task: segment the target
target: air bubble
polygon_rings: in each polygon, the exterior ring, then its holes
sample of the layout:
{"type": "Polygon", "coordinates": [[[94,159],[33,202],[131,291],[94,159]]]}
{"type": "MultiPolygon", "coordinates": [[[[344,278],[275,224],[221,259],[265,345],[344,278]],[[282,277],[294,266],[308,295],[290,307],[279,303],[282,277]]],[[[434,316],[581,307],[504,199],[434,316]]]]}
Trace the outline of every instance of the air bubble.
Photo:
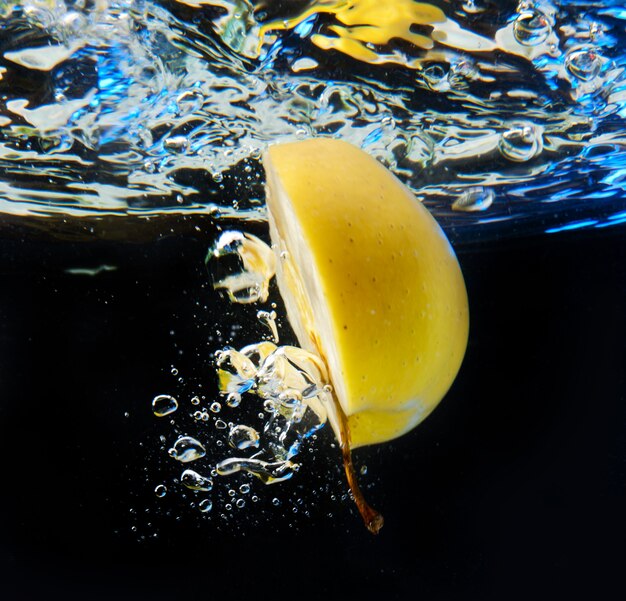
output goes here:
{"type": "Polygon", "coordinates": [[[492,204],[496,195],[492,188],[480,186],[476,186],[465,190],[460,197],[455,200],[452,205],[452,209],[456,211],[474,212],[475,211],[483,211],[489,208],[492,204]]]}
{"type": "Polygon", "coordinates": [[[245,505],[245,500],[243,499],[238,499],[235,504],[239,508],[243,508],[245,505]]]}
{"type": "Polygon", "coordinates": [[[486,9],[481,6],[477,6],[475,0],[465,0],[462,7],[465,12],[469,14],[476,14],[484,11],[486,9]]]}
{"type": "Polygon", "coordinates": [[[567,71],[577,79],[588,82],[596,78],[599,74],[602,68],[602,59],[595,48],[590,47],[572,51],[566,56],[565,63],[567,71]]]}
{"type": "Polygon", "coordinates": [[[243,303],[266,302],[269,292],[269,283],[275,272],[276,262],[275,256],[271,248],[261,240],[255,236],[237,231],[227,231],[222,234],[210,250],[206,258],[206,263],[212,277],[214,289],[224,289],[232,302],[243,303]]]}
{"type": "Polygon", "coordinates": [[[186,463],[202,458],[206,454],[206,450],[200,442],[194,438],[189,436],[181,436],[177,440],[172,448],[167,452],[171,457],[181,462],[186,463]]]}
{"type": "Polygon", "coordinates": [[[242,398],[240,394],[236,392],[231,392],[227,397],[226,402],[227,406],[232,407],[230,408],[235,408],[239,406],[241,402],[241,398],[242,398]]]}
{"type": "Polygon", "coordinates": [[[165,139],[163,143],[164,147],[168,150],[175,152],[183,152],[187,149],[188,145],[188,139],[184,136],[172,136],[165,139]]]}
{"type": "Polygon", "coordinates": [[[178,403],[176,399],[169,395],[157,395],[152,401],[152,409],[155,416],[159,417],[163,417],[168,415],[176,411],[178,407],[178,403]]]}
{"type": "Polygon", "coordinates": [[[210,411],[214,413],[219,413],[221,410],[221,405],[219,402],[215,401],[210,406],[210,411]]]}
{"type": "Polygon", "coordinates": [[[272,310],[271,312],[261,310],[257,312],[257,319],[270,330],[274,343],[278,343],[279,339],[276,321],[277,316],[276,312],[272,310]]]}
{"type": "Polygon", "coordinates": [[[203,499],[198,505],[199,510],[204,513],[210,512],[212,508],[212,502],[208,499],[203,499]]]}
{"type": "Polygon", "coordinates": [[[209,478],[203,476],[193,470],[188,469],[183,472],[181,476],[181,483],[186,487],[192,490],[201,491],[210,491],[213,486],[213,481],[209,478]]]}
{"type": "Polygon", "coordinates": [[[248,494],[250,491],[250,485],[248,484],[242,484],[239,488],[240,493],[243,494],[248,494]]]}
{"type": "Polygon", "coordinates": [[[260,437],[258,432],[251,427],[244,425],[237,425],[230,429],[228,441],[231,447],[241,450],[252,447],[258,447],[260,437]]]}
{"type": "Polygon", "coordinates": [[[156,496],[160,498],[164,497],[167,493],[167,488],[165,485],[161,484],[155,487],[154,491],[156,496]]]}
{"type": "Polygon", "coordinates": [[[195,396],[191,398],[191,404],[194,405],[199,405],[200,403],[200,398],[197,396],[195,396]]]}
{"type": "Polygon", "coordinates": [[[215,426],[216,428],[221,430],[227,428],[227,426],[226,422],[220,419],[218,419],[217,421],[216,419],[215,426]]]}
{"type": "Polygon", "coordinates": [[[516,40],[521,44],[527,46],[537,46],[546,41],[552,32],[552,28],[548,19],[545,14],[535,8],[521,12],[515,21],[513,28],[513,32],[516,40]]]}
{"type": "Polygon", "coordinates": [[[531,159],[539,154],[543,149],[543,132],[539,127],[531,124],[522,124],[511,128],[501,135],[498,145],[499,150],[504,157],[515,162],[523,162],[531,159]]]}
{"type": "Polygon", "coordinates": [[[242,471],[249,473],[257,477],[266,484],[270,484],[290,479],[300,466],[289,461],[281,461],[269,462],[254,458],[230,458],[224,460],[217,464],[216,468],[219,476],[227,476],[242,471]]]}

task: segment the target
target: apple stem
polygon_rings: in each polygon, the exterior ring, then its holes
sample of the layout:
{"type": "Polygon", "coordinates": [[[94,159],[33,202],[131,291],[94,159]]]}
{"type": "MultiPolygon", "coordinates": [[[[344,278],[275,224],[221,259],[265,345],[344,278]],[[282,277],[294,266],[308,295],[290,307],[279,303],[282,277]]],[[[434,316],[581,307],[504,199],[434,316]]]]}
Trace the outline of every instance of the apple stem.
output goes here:
{"type": "Polygon", "coordinates": [[[384,519],[382,515],[368,504],[358,484],[356,472],[354,467],[350,445],[350,433],[348,421],[337,399],[333,399],[338,410],[341,434],[341,438],[340,442],[344,467],[349,487],[351,491],[358,510],[368,530],[373,534],[378,534],[384,523],[384,519]]]}

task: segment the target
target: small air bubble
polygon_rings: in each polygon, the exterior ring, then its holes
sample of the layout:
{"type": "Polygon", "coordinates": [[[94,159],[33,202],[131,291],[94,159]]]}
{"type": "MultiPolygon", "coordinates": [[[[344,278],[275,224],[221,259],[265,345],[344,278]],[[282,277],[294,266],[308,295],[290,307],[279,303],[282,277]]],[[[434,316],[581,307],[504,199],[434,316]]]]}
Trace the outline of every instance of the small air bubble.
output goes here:
{"type": "Polygon", "coordinates": [[[155,416],[159,417],[163,417],[168,415],[176,411],[178,407],[178,403],[176,399],[169,395],[157,395],[152,401],[152,409],[155,416]]]}
{"type": "Polygon", "coordinates": [[[231,392],[227,397],[226,402],[227,406],[232,407],[230,408],[235,408],[239,406],[241,402],[241,398],[242,398],[240,394],[236,392],[231,392]]]}
{"type": "Polygon", "coordinates": [[[199,510],[204,513],[210,512],[212,508],[212,502],[208,499],[203,499],[198,505],[199,510]]]}

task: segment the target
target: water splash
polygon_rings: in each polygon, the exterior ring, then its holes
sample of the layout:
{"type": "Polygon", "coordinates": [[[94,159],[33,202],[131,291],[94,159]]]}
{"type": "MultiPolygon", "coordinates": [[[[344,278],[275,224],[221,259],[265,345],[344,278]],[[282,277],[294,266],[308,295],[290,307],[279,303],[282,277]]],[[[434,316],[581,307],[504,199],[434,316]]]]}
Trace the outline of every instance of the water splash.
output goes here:
{"type": "Polygon", "coordinates": [[[0,5],[0,212],[15,216],[71,217],[188,214],[204,214],[213,219],[264,219],[260,154],[268,143],[312,136],[339,136],[363,148],[391,168],[431,210],[454,242],[557,227],[590,216],[598,227],[620,222],[607,217],[623,211],[626,96],[623,13],[618,2],[524,1],[498,8],[492,3],[467,2],[457,12],[407,0],[387,3],[417,25],[401,45],[388,35],[409,22],[377,11],[377,3],[352,0],[361,22],[354,26],[341,2],[309,2],[301,13],[298,4],[276,3],[266,8],[251,2],[163,2],[119,0],[94,3],[31,0],[0,5]],[[489,186],[502,201],[479,213],[451,210],[460,189],[489,186]],[[524,152],[508,151],[512,130],[523,130],[511,144],[524,152]],[[524,142],[526,127],[532,127],[535,141],[524,142]]]}

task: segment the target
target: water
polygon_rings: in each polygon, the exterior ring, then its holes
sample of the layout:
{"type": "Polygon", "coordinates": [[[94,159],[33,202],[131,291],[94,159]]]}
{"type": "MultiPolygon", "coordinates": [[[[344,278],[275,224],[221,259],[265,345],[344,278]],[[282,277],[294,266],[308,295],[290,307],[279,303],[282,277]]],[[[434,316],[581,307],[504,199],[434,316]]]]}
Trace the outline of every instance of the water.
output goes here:
{"type": "MultiPolygon", "coordinates": [[[[490,41],[481,51],[472,35],[454,34],[452,46],[440,38],[452,26],[439,27],[431,50],[402,39],[368,47],[373,63],[322,47],[342,23],[331,11],[301,18],[305,3],[190,2],[0,2],[0,251],[0,427],[5,445],[0,552],[6,559],[2,580],[16,599],[37,586],[85,593],[95,575],[112,598],[128,587],[134,597],[211,591],[231,594],[234,584],[256,584],[255,568],[267,558],[299,557],[298,569],[283,570],[275,587],[291,594],[305,586],[337,587],[367,599],[384,586],[392,596],[515,598],[510,582],[527,598],[541,590],[554,596],[602,582],[587,549],[610,549],[611,531],[622,537],[619,507],[623,507],[623,317],[625,248],[618,238],[624,223],[624,2],[437,2],[460,29],[490,41]],[[375,543],[364,530],[348,495],[332,430],[324,426],[307,438],[280,438],[288,421],[280,412],[303,408],[270,377],[262,399],[245,388],[277,349],[295,344],[277,290],[269,283],[266,302],[235,307],[225,287],[215,291],[209,256],[225,231],[238,231],[268,243],[260,155],[268,142],[339,135],[379,158],[430,208],[458,249],[470,293],[472,330],[466,364],[448,397],[420,428],[396,442],[360,451],[354,459],[368,498],[385,513],[387,524],[375,543]],[[215,353],[260,342],[248,359],[223,363],[231,375],[221,392],[215,353]],[[610,516],[611,528],[591,522],[591,516],[610,516]],[[160,394],[176,400],[164,404],[150,405],[160,394]]],[[[244,266],[242,256],[231,253],[222,276],[244,266]]],[[[604,568],[623,563],[620,551],[607,555],[604,568]]],[[[413,30],[429,39],[434,28],[423,24],[413,30]]],[[[242,294],[258,294],[255,281],[242,294]]]]}
{"type": "Polygon", "coordinates": [[[212,219],[264,220],[263,177],[258,159],[268,143],[314,136],[338,136],[358,145],[390,167],[433,212],[455,243],[541,231],[610,226],[623,222],[625,93],[624,12],[620,2],[547,1],[462,4],[443,0],[433,5],[393,0],[398,12],[385,16],[373,1],[361,0],[350,15],[334,0],[310,9],[306,2],[276,2],[267,7],[244,0],[237,2],[60,1],[31,0],[0,5],[0,155],[2,210],[5,215],[70,220],[100,216],[206,215],[212,219]],[[473,211],[454,211],[455,202],[477,186],[489,187],[494,200],[473,211]],[[351,30],[357,23],[370,29],[351,30]]]}

